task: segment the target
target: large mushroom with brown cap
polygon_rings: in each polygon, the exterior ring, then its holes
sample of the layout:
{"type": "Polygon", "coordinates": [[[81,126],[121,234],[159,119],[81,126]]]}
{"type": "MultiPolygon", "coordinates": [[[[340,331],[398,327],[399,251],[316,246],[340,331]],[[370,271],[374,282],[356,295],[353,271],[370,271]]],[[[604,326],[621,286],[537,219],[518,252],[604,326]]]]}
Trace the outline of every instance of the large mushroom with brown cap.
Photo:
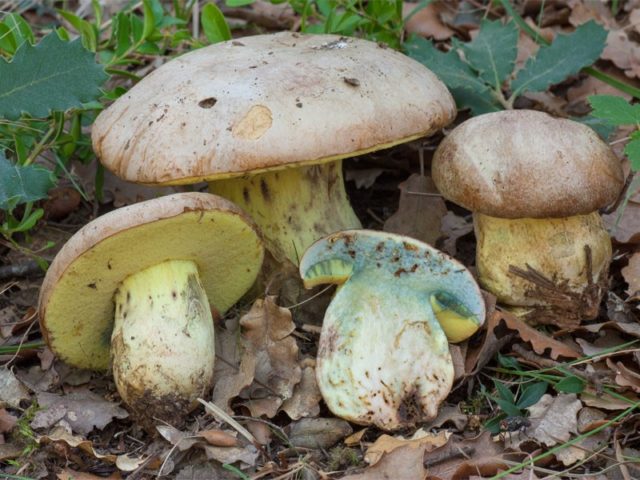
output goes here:
{"type": "Polygon", "coordinates": [[[623,185],[623,174],[619,160],[591,128],[573,121],[555,118],[545,113],[525,110],[513,110],[486,114],[469,119],[453,130],[435,151],[432,167],[433,179],[441,193],[448,199],[473,211],[477,246],[476,264],[480,283],[506,305],[526,308],[516,310],[533,321],[573,327],[582,319],[595,318],[607,278],[612,251],[610,239],[597,210],[611,203],[618,197],[623,185]]]}
{"type": "Polygon", "coordinates": [[[344,188],[341,160],[429,135],[451,122],[456,114],[455,102],[443,83],[423,65],[400,53],[370,41],[327,35],[306,35],[284,32],[225,41],[175,58],[146,77],[97,117],[92,133],[93,146],[104,166],[125,180],[147,184],[187,184],[205,180],[211,183],[211,191],[235,202],[251,215],[263,232],[268,249],[280,262],[287,259],[297,265],[303,252],[315,240],[331,232],[361,226],[350,205],[344,188]]]}
{"type": "Polygon", "coordinates": [[[52,351],[67,363],[80,368],[104,370],[111,364],[119,394],[142,424],[150,428],[155,418],[175,423],[196,406],[196,399],[211,388],[214,362],[214,334],[212,312],[224,313],[247,291],[255,280],[263,260],[263,246],[252,220],[228,200],[206,193],[182,193],[147,201],[113,211],[87,224],[64,245],[49,268],[40,293],[39,310],[41,330],[52,351]]]}

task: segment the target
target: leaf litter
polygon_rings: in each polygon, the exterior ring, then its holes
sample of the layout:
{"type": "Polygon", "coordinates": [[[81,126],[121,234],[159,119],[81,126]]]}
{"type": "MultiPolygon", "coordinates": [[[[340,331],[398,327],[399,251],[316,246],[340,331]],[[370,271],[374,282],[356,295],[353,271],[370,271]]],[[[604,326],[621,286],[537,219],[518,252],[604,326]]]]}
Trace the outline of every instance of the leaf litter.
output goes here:
{"type": "MultiPolygon", "coordinates": [[[[356,430],[343,420],[329,416],[315,380],[315,337],[303,329],[306,319],[278,305],[279,298],[260,299],[243,315],[234,313],[216,324],[216,386],[209,399],[258,439],[257,446],[243,438],[233,426],[198,409],[184,431],[159,424],[157,439],[150,438],[126,417],[110,380],[94,374],[70,372],[50,356],[0,356],[12,368],[0,368],[0,463],[17,458],[43,464],[32,473],[42,479],[46,462],[55,478],[121,478],[161,474],[169,478],[239,478],[222,466],[229,465],[250,478],[290,477],[371,479],[386,478],[474,479],[491,477],[536,455],[606,426],[521,472],[502,476],[509,479],[535,479],[572,468],[581,473],[605,471],[585,478],[635,478],[637,469],[629,459],[638,459],[637,415],[612,421],[617,415],[640,403],[640,364],[636,344],[628,343],[640,337],[638,318],[640,262],[636,249],[640,238],[640,201],[633,196],[625,206],[604,217],[615,241],[616,260],[613,264],[609,296],[598,318],[569,333],[551,326],[533,328],[506,311],[493,309],[484,330],[463,344],[451,347],[457,366],[456,387],[437,418],[421,430],[388,434],[367,427],[356,430]],[[522,412],[531,424],[527,429],[490,434],[484,427],[488,421],[505,413],[483,397],[483,389],[497,395],[489,378],[509,364],[513,392],[519,392],[521,378],[514,371],[533,369],[534,374],[579,379],[580,392],[563,392],[557,379],[537,402],[522,412]],[[32,440],[47,456],[23,453],[33,447],[32,440]]],[[[467,213],[435,196],[431,186],[410,161],[404,185],[390,179],[398,164],[380,162],[380,154],[371,162],[365,155],[351,175],[360,191],[349,192],[356,198],[377,198],[376,217],[363,215],[365,226],[406,233],[428,241],[473,267],[473,226],[467,213]],[[394,205],[398,187],[400,195],[397,211],[394,205]]],[[[592,20],[608,29],[606,46],[596,66],[611,75],[634,82],[640,76],[638,24],[640,4],[627,1],[615,16],[607,3],[572,0],[545,4],[542,13],[527,2],[518,5],[526,23],[550,42],[592,20]]],[[[436,41],[440,52],[454,49],[454,37],[464,54],[479,54],[471,42],[483,34],[483,16],[498,22],[502,14],[494,4],[479,12],[470,2],[433,2],[413,16],[407,30],[436,41]]],[[[567,116],[588,113],[587,98],[594,93],[629,96],[575,70],[562,85],[543,78],[543,91],[527,93],[517,100],[517,106],[540,109],[567,116]]],[[[0,340],[4,346],[37,339],[28,310],[35,305],[39,280],[19,278],[0,286],[0,340]]],[[[62,191],[52,193],[46,209],[52,223],[62,224],[67,235],[93,215],[86,202],[62,191]]],[[[506,88],[518,82],[530,59],[540,54],[541,46],[519,31],[514,55],[504,54],[514,67],[504,79],[506,88]]],[[[107,176],[103,208],[135,203],[159,191],[122,184],[107,176]]],[[[265,2],[251,12],[257,20],[290,24],[300,21],[292,10],[270,13],[265,2]]],[[[95,172],[73,171],[94,202],[92,187],[95,172]]],[[[21,257],[0,248],[0,258],[16,262],[21,257]]],[[[478,109],[477,98],[468,97],[462,108],[478,109]]],[[[475,87],[482,71],[466,71],[475,87]]],[[[613,142],[618,154],[624,156],[619,143],[613,142]]],[[[627,137],[622,127],[617,133],[619,139],[627,137]]],[[[312,300],[304,307],[313,310],[312,300]]]]}

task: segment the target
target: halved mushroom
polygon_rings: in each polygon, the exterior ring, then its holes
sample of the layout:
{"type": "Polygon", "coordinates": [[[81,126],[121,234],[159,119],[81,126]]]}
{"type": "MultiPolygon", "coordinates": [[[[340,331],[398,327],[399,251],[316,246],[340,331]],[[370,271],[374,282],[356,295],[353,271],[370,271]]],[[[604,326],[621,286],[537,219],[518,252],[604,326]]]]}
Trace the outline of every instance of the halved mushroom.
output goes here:
{"type": "Polygon", "coordinates": [[[60,251],[49,268],[40,293],[39,306],[41,330],[52,351],[67,363],[82,368],[101,370],[109,368],[110,357],[117,388],[124,401],[145,427],[150,427],[156,418],[176,423],[196,405],[195,400],[211,387],[214,361],[214,333],[211,309],[223,314],[248,290],[256,278],[263,259],[263,246],[253,223],[244,212],[227,200],[205,193],[182,193],[143,202],[113,211],[89,223],[74,235],[60,251]]]}
{"type": "Polygon", "coordinates": [[[300,274],[307,288],[323,283],[335,283],[340,285],[326,312],[320,339],[317,363],[317,378],[325,403],[334,414],[359,424],[374,424],[382,429],[393,430],[431,419],[437,415],[438,406],[449,393],[453,379],[453,366],[445,333],[438,320],[438,315],[450,326],[453,337],[460,339],[473,333],[484,322],[485,306],[479,288],[469,271],[458,262],[428,245],[409,237],[368,230],[354,230],[335,233],[316,242],[305,252],[300,265],[300,274]]]}

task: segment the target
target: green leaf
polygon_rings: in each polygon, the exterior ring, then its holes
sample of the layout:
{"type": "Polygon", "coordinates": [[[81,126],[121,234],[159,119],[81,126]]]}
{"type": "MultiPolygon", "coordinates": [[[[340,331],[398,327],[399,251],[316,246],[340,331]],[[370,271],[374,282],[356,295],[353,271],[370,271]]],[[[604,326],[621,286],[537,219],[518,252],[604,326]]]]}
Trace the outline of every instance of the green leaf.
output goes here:
{"type": "Polygon", "coordinates": [[[451,88],[450,90],[456,102],[458,110],[469,108],[474,116],[502,110],[505,108],[494,98],[491,91],[479,93],[462,88],[451,88]]]}
{"type": "Polygon", "coordinates": [[[494,401],[501,409],[504,412],[509,416],[522,416],[523,413],[517,406],[510,402],[501,398],[492,398],[494,401]]]}
{"type": "Polygon", "coordinates": [[[588,126],[594,130],[604,141],[608,141],[608,140],[615,129],[615,126],[610,123],[606,120],[601,118],[597,118],[591,115],[579,117],[571,117],[571,120],[579,122],[584,124],[588,126]]]}
{"type": "Polygon", "coordinates": [[[527,386],[524,389],[517,402],[517,406],[521,409],[524,409],[533,405],[539,401],[546,391],[548,386],[548,382],[537,382],[527,386]]]}
{"type": "Polygon", "coordinates": [[[512,84],[513,95],[517,96],[526,91],[544,91],[551,85],[561,82],[571,75],[578,73],[581,69],[594,63],[599,57],[605,46],[607,31],[593,20],[579,26],[575,31],[568,35],[558,35],[553,43],[549,46],[541,47],[535,57],[529,59],[525,65],[518,73],[512,84]]]}
{"type": "Polygon", "coordinates": [[[54,178],[51,172],[41,167],[33,166],[21,166],[12,164],[4,155],[4,153],[0,152],[0,209],[11,211],[16,205],[24,203],[31,202],[47,197],[49,191],[54,185],[54,178]]]}
{"type": "Polygon", "coordinates": [[[569,393],[582,393],[585,387],[585,382],[578,377],[574,376],[570,376],[564,378],[557,383],[556,383],[554,387],[556,391],[560,392],[569,393]]]}
{"type": "Polygon", "coordinates": [[[511,403],[511,404],[515,404],[515,398],[513,394],[509,388],[499,381],[493,378],[493,383],[499,394],[501,398],[511,403]]]}
{"type": "Polygon", "coordinates": [[[239,7],[249,5],[255,2],[257,0],[226,0],[225,2],[227,6],[232,7],[239,7]]]}
{"type": "Polygon", "coordinates": [[[408,55],[424,65],[436,74],[450,89],[457,88],[462,88],[478,94],[488,93],[489,88],[483,81],[479,79],[471,67],[462,61],[455,51],[450,51],[446,53],[441,52],[429,41],[420,37],[414,37],[403,43],[408,55]]]}
{"type": "Polygon", "coordinates": [[[201,22],[204,33],[210,43],[217,43],[223,41],[229,40],[231,36],[230,30],[222,13],[216,5],[212,3],[209,3],[202,8],[201,17],[201,22]]]}
{"type": "Polygon", "coordinates": [[[479,72],[481,78],[487,83],[498,89],[513,70],[517,54],[518,28],[512,21],[504,25],[499,21],[491,21],[485,20],[481,22],[479,34],[474,40],[461,46],[467,60],[475,70],[479,72]]]}
{"type": "Polygon", "coordinates": [[[630,162],[632,170],[635,172],[640,170],[640,131],[636,131],[631,134],[631,139],[626,145],[624,151],[630,162]]]}
{"type": "Polygon", "coordinates": [[[155,17],[153,9],[150,0],[143,0],[144,25],[142,38],[144,39],[148,38],[155,29],[155,17]]]}
{"type": "Polygon", "coordinates": [[[616,126],[625,125],[631,125],[640,123],[640,105],[636,104],[632,105],[620,96],[608,95],[592,95],[587,98],[593,110],[591,114],[595,117],[607,120],[611,124],[616,126]]]}
{"type": "Polygon", "coordinates": [[[97,49],[97,40],[98,34],[95,28],[92,24],[69,12],[64,10],[59,10],[60,15],[68,21],[81,35],[83,46],[94,53],[97,49]]]}
{"type": "Polygon", "coordinates": [[[42,39],[36,47],[25,43],[16,53],[11,63],[0,59],[0,117],[14,119],[25,113],[35,117],[47,117],[52,110],[64,111],[100,97],[100,86],[107,77],[100,65],[96,64],[93,54],[82,47],[80,41],[64,42],[54,31],[42,39]]]}

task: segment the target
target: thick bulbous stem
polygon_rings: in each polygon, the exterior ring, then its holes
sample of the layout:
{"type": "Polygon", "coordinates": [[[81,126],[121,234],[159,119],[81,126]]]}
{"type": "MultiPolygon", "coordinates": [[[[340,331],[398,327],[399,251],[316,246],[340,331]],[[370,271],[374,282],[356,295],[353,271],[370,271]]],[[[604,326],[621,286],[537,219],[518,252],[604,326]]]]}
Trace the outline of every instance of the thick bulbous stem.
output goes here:
{"type": "Polygon", "coordinates": [[[215,181],[210,183],[210,191],[231,200],[245,210],[259,226],[264,236],[267,248],[278,261],[287,260],[297,266],[304,252],[313,242],[326,235],[338,231],[362,227],[351,207],[345,190],[342,171],[342,161],[334,161],[323,164],[273,171],[247,176],[215,181]]]}
{"type": "Polygon", "coordinates": [[[540,219],[502,219],[474,213],[474,221],[477,244],[476,264],[480,284],[495,295],[499,301],[507,305],[525,307],[529,306],[568,312],[584,318],[592,318],[597,314],[599,301],[604,290],[600,287],[607,277],[612,253],[611,241],[598,213],[594,212],[590,214],[560,218],[540,219]]]}
{"type": "Polygon", "coordinates": [[[424,291],[404,286],[402,281],[392,274],[374,268],[356,273],[339,288],[325,315],[320,339],[317,363],[317,380],[323,397],[330,410],[336,415],[358,424],[373,424],[382,429],[391,430],[407,427],[436,417],[439,405],[449,393],[453,380],[454,371],[446,337],[433,313],[428,296],[424,291]]]}
{"type": "Polygon", "coordinates": [[[115,296],[115,322],[112,336],[111,359],[116,386],[123,400],[145,428],[152,429],[156,418],[175,424],[196,406],[196,399],[205,394],[212,384],[215,354],[214,347],[214,326],[208,300],[199,279],[197,266],[193,261],[171,260],[148,268],[130,276],[122,282],[115,296]]]}

